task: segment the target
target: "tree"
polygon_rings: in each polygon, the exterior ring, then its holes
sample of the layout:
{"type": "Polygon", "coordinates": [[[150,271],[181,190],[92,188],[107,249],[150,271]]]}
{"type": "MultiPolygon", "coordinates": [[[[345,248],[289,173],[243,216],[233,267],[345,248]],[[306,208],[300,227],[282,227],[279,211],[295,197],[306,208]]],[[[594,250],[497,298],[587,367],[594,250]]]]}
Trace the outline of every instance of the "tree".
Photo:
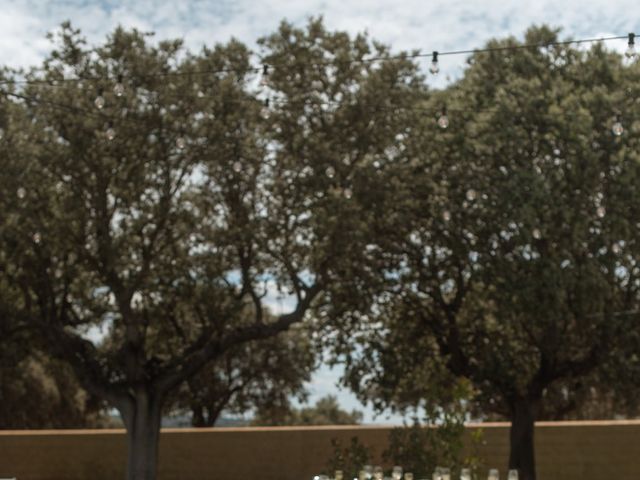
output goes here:
{"type": "Polygon", "coordinates": [[[117,29],[103,45],[88,49],[79,32],[64,24],[57,47],[41,66],[28,75],[30,82],[6,89],[4,105],[17,112],[4,123],[3,158],[9,165],[2,172],[8,218],[2,232],[2,275],[19,289],[21,314],[37,329],[51,354],[69,363],[84,388],[120,411],[128,435],[128,479],[155,479],[161,414],[169,394],[212,362],[248,343],[272,338],[304,320],[310,306],[345,294],[345,286],[366,285],[375,278],[376,265],[367,259],[368,229],[379,218],[388,187],[376,173],[375,165],[387,163],[400,126],[398,116],[390,115],[369,120],[364,115],[393,102],[410,106],[422,92],[413,63],[406,61],[384,62],[381,69],[361,60],[368,55],[388,57],[388,50],[363,38],[328,32],[314,19],[304,31],[285,24],[263,42],[265,62],[277,66],[269,72],[271,100],[269,120],[262,118],[263,101],[251,89],[255,71],[248,48],[234,40],[199,53],[184,53],[179,41],[163,41],[154,46],[141,32],[117,29]],[[291,309],[271,319],[266,316],[265,295],[274,290],[290,297],[291,309]],[[109,332],[101,342],[86,335],[91,327],[109,332]]]}
{"type": "Polygon", "coordinates": [[[309,381],[316,363],[313,350],[305,332],[293,329],[291,331],[261,342],[250,342],[228,352],[224,356],[209,364],[196,375],[183,384],[177,392],[175,402],[169,402],[168,409],[173,412],[190,412],[193,427],[213,427],[224,410],[234,414],[241,414],[257,408],[262,410],[287,408],[291,397],[306,398],[305,383],[309,381]]]}
{"type": "MultiPolygon", "coordinates": [[[[558,385],[570,386],[580,380],[586,382],[610,362],[623,366],[626,339],[634,330],[633,321],[638,303],[638,217],[640,169],[637,151],[637,66],[625,67],[620,57],[597,45],[588,51],[562,45],[473,54],[462,79],[435,95],[424,108],[438,109],[445,102],[451,125],[444,131],[431,119],[407,139],[408,149],[417,159],[407,162],[406,187],[394,209],[398,220],[379,247],[396,260],[390,276],[398,281],[362,318],[379,328],[350,338],[357,342],[367,339],[367,348],[348,350],[346,382],[366,398],[378,398],[382,404],[448,404],[451,396],[442,385],[462,379],[470,383],[479,411],[495,413],[511,420],[509,468],[518,469],[523,480],[535,480],[534,423],[542,407],[567,406],[544,400],[558,385]],[[628,129],[620,137],[611,132],[619,111],[628,129]]],[[[528,31],[524,44],[546,45],[557,40],[557,33],[542,27],[528,31]]],[[[490,42],[489,47],[522,46],[515,39],[490,42]]]]}
{"type": "Polygon", "coordinates": [[[277,408],[272,408],[268,406],[259,408],[253,421],[252,424],[257,426],[316,425],[355,425],[362,422],[363,415],[360,411],[352,410],[351,412],[341,409],[336,396],[332,395],[328,395],[318,399],[313,407],[302,407],[298,409],[289,406],[277,408]]]}

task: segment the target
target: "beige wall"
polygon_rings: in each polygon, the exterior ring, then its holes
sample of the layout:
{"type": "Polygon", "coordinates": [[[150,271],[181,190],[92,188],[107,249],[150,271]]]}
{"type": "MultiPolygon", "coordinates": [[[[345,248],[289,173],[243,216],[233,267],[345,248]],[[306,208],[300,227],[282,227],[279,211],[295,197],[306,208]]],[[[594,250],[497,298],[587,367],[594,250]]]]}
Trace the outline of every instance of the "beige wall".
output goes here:
{"type": "MultiPolygon", "coordinates": [[[[324,427],[310,428],[277,428],[205,429],[166,429],[161,436],[160,480],[307,480],[320,471],[331,454],[330,440],[337,437],[347,441],[356,435],[379,454],[386,446],[389,427],[324,427]]],[[[118,430],[100,431],[0,431],[0,477],[15,476],[20,480],[59,480],[74,479],[108,480],[124,478],[125,444],[124,432],[118,430]]],[[[536,428],[536,442],[539,480],[599,480],[603,479],[628,480],[640,478],[640,422],[583,422],[539,423],[536,428]]],[[[508,424],[483,424],[484,441],[479,453],[485,458],[487,466],[505,469],[508,455],[508,424]]]]}

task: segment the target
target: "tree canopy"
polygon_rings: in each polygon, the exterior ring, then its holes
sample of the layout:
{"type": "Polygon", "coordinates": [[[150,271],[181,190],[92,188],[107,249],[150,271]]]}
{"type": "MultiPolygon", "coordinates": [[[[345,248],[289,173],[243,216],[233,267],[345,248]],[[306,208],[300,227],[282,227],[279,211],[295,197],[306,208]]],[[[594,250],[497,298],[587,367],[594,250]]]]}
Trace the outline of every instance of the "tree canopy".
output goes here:
{"type": "Polygon", "coordinates": [[[170,394],[209,364],[241,350],[245,344],[272,338],[305,319],[311,306],[345,296],[377,279],[375,264],[368,259],[369,228],[383,215],[381,205],[388,189],[377,168],[391,161],[396,136],[403,127],[398,116],[371,117],[372,111],[392,104],[409,105],[424,92],[416,66],[407,61],[385,62],[382,68],[359,61],[368,55],[389,56],[388,50],[363,37],[325,31],[321,21],[313,20],[303,30],[284,23],[277,32],[261,41],[265,61],[278,66],[269,76],[270,105],[266,119],[264,95],[256,92],[257,73],[248,48],[235,40],[196,53],[184,51],[180,41],[153,42],[143,33],[118,29],[101,45],[89,48],[80,33],[67,24],[57,33],[55,50],[20,83],[9,83],[3,99],[4,123],[2,183],[5,187],[2,238],[2,275],[19,290],[19,310],[30,326],[38,330],[50,354],[70,364],[83,387],[120,411],[128,434],[128,478],[155,479],[160,416],[170,394]],[[273,289],[289,297],[292,308],[274,317],[267,315],[265,298],[273,289]],[[99,340],[88,334],[98,329],[109,333],[99,340]]]}
{"type": "MultiPolygon", "coordinates": [[[[367,348],[349,350],[346,382],[367,398],[375,398],[383,405],[444,405],[451,401],[455,383],[472,387],[471,399],[484,411],[501,414],[512,421],[510,468],[518,468],[523,479],[534,480],[533,423],[544,405],[549,412],[573,406],[566,401],[545,402],[545,397],[556,387],[591,381],[612,361],[628,371],[637,369],[637,362],[626,363],[628,338],[634,335],[638,303],[638,218],[640,171],[638,140],[637,65],[627,66],[618,55],[596,45],[588,51],[565,45],[474,54],[462,78],[430,100],[448,105],[449,127],[444,132],[424,126],[421,134],[407,137],[416,158],[407,162],[404,193],[393,209],[398,219],[390,235],[381,236],[381,249],[394,257],[396,282],[361,319],[378,326],[356,337],[356,342],[366,342],[367,348]],[[618,112],[625,120],[626,132],[611,132],[618,112]]],[[[557,33],[543,27],[529,30],[522,43],[545,45],[558,40],[557,33]]],[[[489,46],[502,47],[522,45],[513,38],[492,42],[489,46]]]]}

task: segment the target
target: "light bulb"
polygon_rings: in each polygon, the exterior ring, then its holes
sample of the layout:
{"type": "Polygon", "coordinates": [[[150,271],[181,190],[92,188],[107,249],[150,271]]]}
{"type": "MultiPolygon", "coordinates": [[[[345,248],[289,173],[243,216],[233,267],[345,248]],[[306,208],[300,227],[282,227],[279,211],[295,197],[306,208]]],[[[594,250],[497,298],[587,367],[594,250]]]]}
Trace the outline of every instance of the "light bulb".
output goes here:
{"type": "Polygon", "coordinates": [[[270,110],[269,105],[270,107],[270,102],[268,98],[266,100],[265,98],[264,104],[261,110],[261,115],[264,119],[268,119],[270,115],[270,110]]]}
{"type": "Polygon", "coordinates": [[[435,75],[439,73],[440,70],[438,60],[438,52],[434,51],[432,55],[432,61],[429,69],[430,73],[435,75]]]}
{"type": "Polygon", "coordinates": [[[110,124],[109,124],[105,132],[106,138],[110,141],[111,141],[115,138],[116,134],[116,132],[112,125],[110,124]]]}
{"type": "Polygon", "coordinates": [[[616,120],[612,126],[612,133],[616,136],[621,136],[624,132],[624,128],[621,122],[621,120],[620,115],[616,116],[616,120]]]}
{"type": "Polygon", "coordinates": [[[260,80],[260,86],[264,87],[268,87],[270,83],[269,73],[269,69],[268,65],[264,64],[263,69],[262,76],[260,80]]]}
{"type": "Polygon", "coordinates": [[[619,254],[621,250],[621,248],[619,244],[618,243],[614,243],[611,248],[612,253],[617,254],[619,254]]]}
{"type": "Polygon", "coordinates": [[[442,217],[445,222],[449,222],[451,219],[451,213],[447,210],[446,210],[442,213],[442,217]]]}
{"type": "Polygon", "coordinates": [[[596,213],[599,218],[604,218],[606,214],[606,210],[605,207],[601,206],[600,206],[596,208],[596,213]]]}
{"type": "Polygon", "coordinates": [[[41,241],[41,234],[38,232],[37,232],[33,234],[32,238],[34,242],[34,243],[39,244],[41,241]]]}
{"type": "Polygon", "coordinates": [[[473,189],[468,189],[466,193],[466,197],[468,201],[474,201],[477,197],[477,192],[473,189]]]}
{"type": "Polygon", "coordinates": [[[118,75],[117,81],[113,88],[114,93],[117,97],[121,97],[124,93],[125,92],[125,88],[123,83],[123,79],[122,75],[118,75]]]}
{"type": "Polygon", "coordinates": [[[105,100],[103,96],[103,91],[104,90],[100,89],[97,96],[94,101],[95,106],[99,109],[103,109],[105,105],[105,100]]]}
{"type": "Polygon", "coordinates": [[[353,191],[349,188],[345,188],[343,191],[343,194],[346,199],[351,199],[353,195],[353,191]]]}
{"type": "Polygon", "coordinates": [[[178,149],[182,150],[184,149],[186,145],[186,141],[184,137],[180,136],[176,139],[176,145],[178,149]]]}
{"type": "Polygon", "coordinates": [[[534,239],[540,239],[542,235],[541,236],[541,232],[538,228],[534,228],[532,231],[532,235],[534,239]]]}
{"type": "Polygon", "coordinates": [[[635,34],[633,33],[629,33],[628,38],[628,47],[626,51],[625,52],[625,56],[630,59],[634,59],[636,57],[635,40],[635,34]]]}
{"type": "Polygon", "coordinates": [[[1,141],[4,137],[4,133],[5,133],[3,128],[0,128],[0,139],[1,141]]]}
{"type": "Polygon", "coordinates": [[[17,197],[20,199],[24,199],[26,195],[26,191],[25,188],[21,187],[20,186],[17,190],[17,197]]]}
{"type": "Polygon", "coordinates": [[[242,163],[239,161],[235,161],[232,166],[233,170],[237,173],[240,173],[242,170],[242,163]]]}
{"type": "Polygon", "coordinates": [[[331,166],[329,166],[325,171],[326,176],[329,178],[334,178],[336,171],[335,173],[335,168],[331,166]]]}
{"type": "Polygon", "coordinates": [[[440,115],[437,121],[439,127],[443,129],[446,129],[449,125],[449,120],[447,115],[445,114],[447,113],[444,113],[440,115]]]}

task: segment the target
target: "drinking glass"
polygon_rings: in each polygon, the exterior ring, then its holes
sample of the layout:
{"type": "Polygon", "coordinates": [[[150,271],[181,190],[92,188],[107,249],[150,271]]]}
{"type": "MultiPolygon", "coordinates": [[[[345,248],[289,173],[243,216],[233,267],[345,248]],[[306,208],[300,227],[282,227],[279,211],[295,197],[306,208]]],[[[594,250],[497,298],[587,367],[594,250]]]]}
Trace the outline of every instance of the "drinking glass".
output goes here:
{"type": "Polygon", "coordinates": [[[369,480],[373,477],[373,467],[370,465],[364,465],[363,469],[365,473],[366,479],[369,480]]]}
{"type": "Polygon", "coordinates": [[[499,480],[499,470],[497,469],[490,469],[489,472],[488,476],[488,480],[499,480]]]}
{"type": "Polygon", "coordinates": [[[414,480],[414,478],[413,473],[409,472],[408,472],[404,474],[404,480],[414,480]]]}
{"type": "Polygon", "coordinates": [[[400,466],[394,466],[392,470],[392,479],[395,480],[402,480],[403,472],[403,468],[400,466]]]}
{"type": "Polygon", "coordinates": [[[510,469],[508,473],[508,480],[518,480],[518,470],[516,469],[510,469]]]}
{"type": "Polygon", "coordinates": [[[358,480],[368,480],[367,473],[364,469],[359,471],[358,480]]]}
{"type": "Polygon", "coordinates": [[[384,476],[384,475],[382,467],[378,466],[375,466],[373,469],[373,478],[376,480],[383,480],[384,476]]]}
{"type": "Polygon", "coordinates": [[[462,470],[461,468],[460,479],[461,480],[471,480],[471,470],[468,468],[463,468],[462,470]]]}
{"type": "Polygon", "coordinates": [[[343,480],[343,471],[341,470],[336,470],[334,476],[335,480],[343,480]]]}
{"type": "Polygon", "coordinates": [[[450,471],[450,469],[448,468],[441,468],[440,474],[441,480],[451,480],[450,471]]]}

